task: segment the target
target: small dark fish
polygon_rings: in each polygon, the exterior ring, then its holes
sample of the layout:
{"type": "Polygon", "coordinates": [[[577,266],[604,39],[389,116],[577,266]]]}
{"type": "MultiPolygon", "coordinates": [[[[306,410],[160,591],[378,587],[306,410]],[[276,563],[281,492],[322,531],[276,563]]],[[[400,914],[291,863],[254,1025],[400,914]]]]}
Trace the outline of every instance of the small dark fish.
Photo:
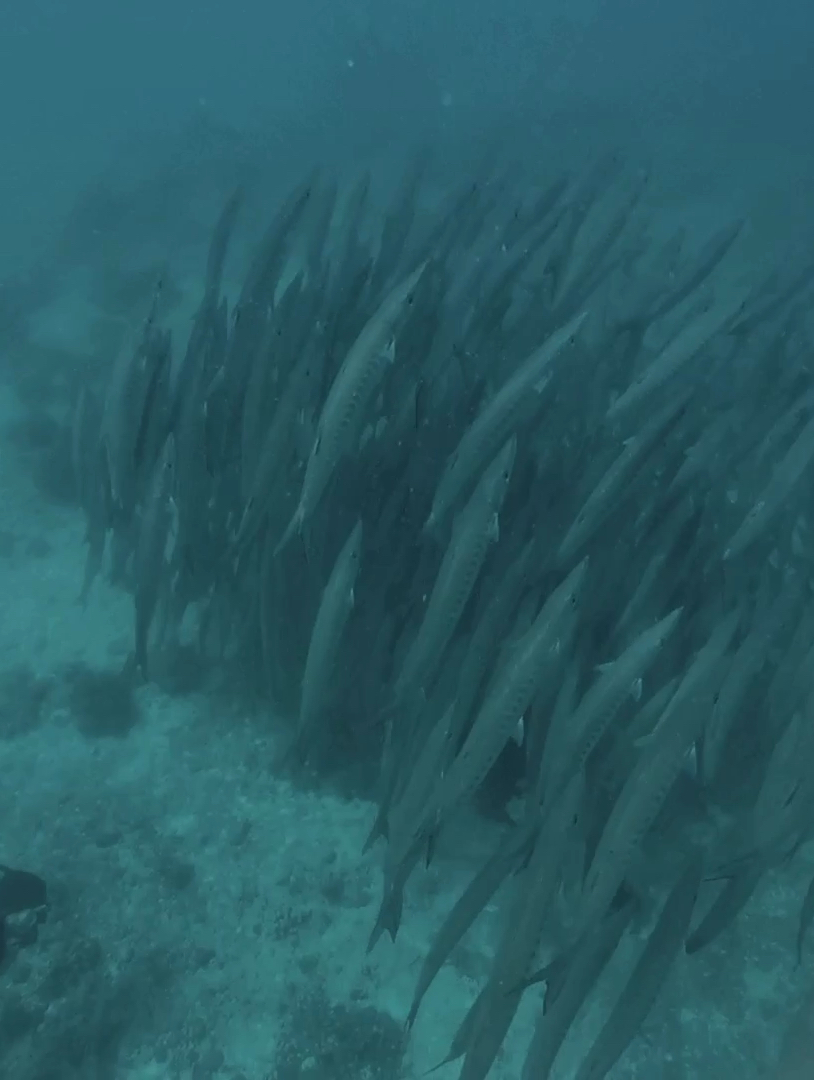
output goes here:
{"type": "Polygon", "coordinates": [[[15,870],[0,863],[0,917],[0,963],[4,960],[6,949],[6,931],[5,920],[7,916],[45,906],[47,902],[47,889],[45,881],[37,875],[27,871],[15,870]]]}
{"type": "Polygon", "coordinates": [[[0,863],[0,918],[43,906],[47,903],[47,889],[45,881],[34,873],[13,869],[0,863]]]}
{"type": "Polygon", "coordinates": [[[427,406],[427,386],[425,378],[419,378],[416,385],[414,395],[414,426],[416,431],[420,430],[424,422],[427,406]]]}

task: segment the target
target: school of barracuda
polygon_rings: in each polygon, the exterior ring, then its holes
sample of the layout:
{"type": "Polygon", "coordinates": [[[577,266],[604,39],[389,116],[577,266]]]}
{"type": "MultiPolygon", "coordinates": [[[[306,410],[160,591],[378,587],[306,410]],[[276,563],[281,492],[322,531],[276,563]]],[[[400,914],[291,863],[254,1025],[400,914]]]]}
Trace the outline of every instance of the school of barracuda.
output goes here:
{"type": "MultiPolygon", "coordinates": [[[[814,535],[809,514],[814,441],[814,385],[806,317],[812,275],[809,265],[751,279],[739,262],[740,222],[729,223],[700,246],[651,232],[641,194],[615,162],[605,160],[584,175],[531,191],[510,176],[486,172],[427,210],[421,161],[411,168],[383,217],[371,209],[368,177],[346,192],[326,177],[313,177],[293,192],[263,235],[234,304],[224,297],[224,267],[242,198],[230,198],[215,227],[195,323],[180,350],[153,309],[101,392],[86,387],[76,410],[72,453],[87,522],[86,597],[109,549],[113,573],[133,591],[135,668],[148,679],[155,655],[193,612],[204,653],[239,658],[282,719],[280,769],[297,768],[343,738],[376,763],[378,808],[369,841],[383,849],[383,895],[369,944],[399,931],[405,887],[449,821],[473,800],[509,745],[519,744],[522,774],[497,848],[471,877],[428,948],[407,1020],[410,1027],[434,978],[483,909],[498,896],[505,911],[489,974],[451,1043],[447,1060],[461,1059],[463,1080],[487,1076],[527,988],[545,982],[545,997],[527,1053],[522,1080],[545,1080],[570,1027],[623,935],[649,927],[637,960],[577,1074],[577,1080],[604,1078],[632,1041],[671,972],[729,928],[765,876],[795,856],[814,830],[814,535]],[[679,786],[696,791],[694,811],[670,812],[679,786]],[[713,900],[696,903],[703,881],[713,900]]],[[[799,955],[814,910],[814,881],[800,907],[799,955]]]]}

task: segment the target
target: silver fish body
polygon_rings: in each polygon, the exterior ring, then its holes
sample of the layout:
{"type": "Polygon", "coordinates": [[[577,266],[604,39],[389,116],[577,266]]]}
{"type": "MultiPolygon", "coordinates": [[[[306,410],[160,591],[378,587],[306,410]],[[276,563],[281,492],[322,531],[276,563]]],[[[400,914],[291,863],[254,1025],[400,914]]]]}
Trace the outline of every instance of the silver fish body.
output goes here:
{"type": "Polygon", "coordinates": [[[395,685],[395,695],[398,700],[409,690],[423,690],[440,664],[445,650],[453,634],[477,580],[490,545],[499,539],[499,513],[509,485],[517,449],[517,440],[512,436],[486,471],[468,503],[456,520],[455,527],[415,639],[406,656],[395,685]]]}
{"type": "Polygon", "coordinates": [[[354,607],[356,578],[359,574],[363,534],[362,524],[360,520],[354,527],[338,555],[321,598],[310,641],[303,675],[297,733],[297,741],[301,743],[318,723],[346,623],[354,607]]]}
{"type": "Polygon", "coordinates": [[[279,552],[314,512],[340,460],[352,449],[359,437],[366,407],[394,357],[395,344],[393,336],[398,322],[415,289],[424,269],[423,263],[390,292],[364,327],[347,354],[330,387],[319,419],[316,436],[307,464],[297,508],[289,525],[276,547],[279,552]]]}
{"type": "Polygon", "coordinates": [[[135,662],[143,677],[148,678],[148,660],[147,655],[149,631],[165,580],[165,569],[167,558],[167,547],[173,522],[173,501],[176,479],[176,456],[174,439],[171,435],[166,441],[153,473],[140,524],[134,558],[135,648],[135,662]]]}
{"type": "Polygon", "coordinates": [[[448,460],[436,489],[430,514],[424,526],[425,531],[430,531],[446,518],[483,466],[497,451],[514,427],[519,411],[525,407],[529,395],[539,395],[547,383],[549,366],[575,339],[586,317],[586,313],[581,313],[550,335],[544,343],[528,357],[488,402],[464,433],[457,447],[448,460]]]}

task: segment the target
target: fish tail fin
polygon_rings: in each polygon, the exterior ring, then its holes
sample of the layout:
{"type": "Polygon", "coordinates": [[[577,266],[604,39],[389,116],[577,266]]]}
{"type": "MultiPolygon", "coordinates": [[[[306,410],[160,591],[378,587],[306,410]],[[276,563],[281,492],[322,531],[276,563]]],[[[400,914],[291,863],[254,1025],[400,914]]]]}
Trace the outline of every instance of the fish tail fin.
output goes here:
{"type": "Polygon", "coordinates": [[[387,809],[383,806],[378,809],[376,818],[361,851],[365,854],[373,847],[379,838],[387,836],[387,809]]]}
{"type": "Polygon", "coordinates": [[[400,924],[403,906],[403,894],[402,889],[396,886],[391,885],[385,887],[385,891],[377,918],[369,939],[367,949],[368,954],[372,951],[382,934],[386,932],[390,937],[391,941],[395,942],[400,924]]]}

